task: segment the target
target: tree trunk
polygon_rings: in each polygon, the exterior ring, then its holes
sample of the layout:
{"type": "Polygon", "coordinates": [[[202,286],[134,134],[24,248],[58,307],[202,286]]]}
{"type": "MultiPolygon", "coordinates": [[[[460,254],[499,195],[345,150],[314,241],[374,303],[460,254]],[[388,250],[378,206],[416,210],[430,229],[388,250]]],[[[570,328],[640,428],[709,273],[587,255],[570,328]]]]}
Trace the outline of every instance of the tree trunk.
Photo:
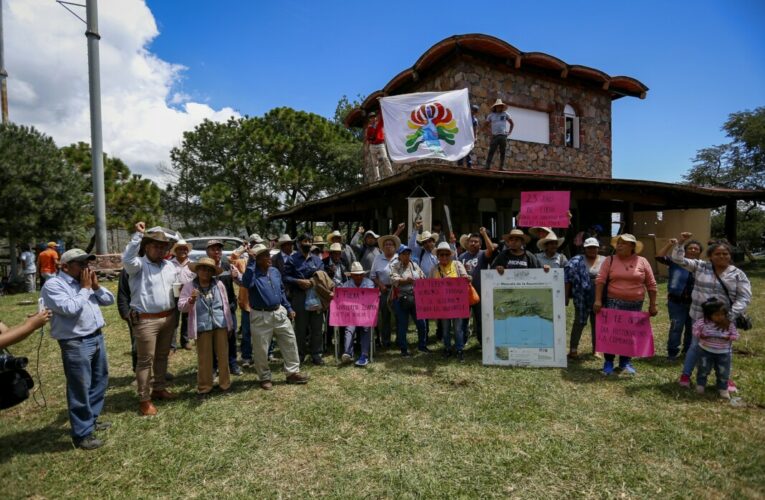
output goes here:
{"type": "Polygon", "coordinates": [[[9,248],[10,270],[9,281],[13,281],[17,277],[18,273],[18,267],[16,247],[16,238],[9,234],[8,240],[9,244],[9,248]]]}

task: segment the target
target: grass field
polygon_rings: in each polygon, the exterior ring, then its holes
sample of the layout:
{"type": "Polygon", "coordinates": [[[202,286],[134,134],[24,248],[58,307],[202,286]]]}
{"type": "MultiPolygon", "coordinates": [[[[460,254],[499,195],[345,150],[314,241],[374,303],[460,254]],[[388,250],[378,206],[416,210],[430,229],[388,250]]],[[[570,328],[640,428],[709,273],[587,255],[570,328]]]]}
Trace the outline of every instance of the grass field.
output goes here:
{"type": "MultiPolygon", "coordinates": [[[[287,386],[278,374],[273,392],[259,390],[254,370],[234,379],[234,393],[199,401],[194,394],[196,353],[178,352],[170,362],[180,400],[160,404],[157,418],[139,418],[130,365],[128,334],[114,307],[105,309],[111,378],[103,417],[115,425],[103,435],[107,445],[93,452],[73,449],[69,436],[63,373],[58,345],[48,337],[41,342],[39,372],[48,406],[41,408],[31,399],[0,414],[0,495],[5,498],[196,497],[343,497],[440,498],[455,497],[592,498],[765,497],[765,278],[765,263],[745,268],[753,283],[754,301],[750,309],[756,326],[737,343],[733,373],[745,405],[734,407],[719,400],[711,388],[704,398],[676,384],[681,365],[665,362],[667,315],[663,305],[653,323],[658,356],[635,362],[638,376],[606,379],[599,373],[601,362],[590,355],[564,369],[483,368],[474,338],[467,348],[467,363],[445,362],[439,353],[402,360],[392,351],[383,354],[367,369],[325,367],[308,369],[311,379],[307,386],[287,386]]],[[[17,304],[33,295],[0,297],[0,320],[13,325],[36,307],[17,304]]],[[[28,356],[34,376],[39,334],[14,347],[13,354],[28,356]]],[[[587,329],[580,347],[586,352],[590,341],[587,329]]]]}

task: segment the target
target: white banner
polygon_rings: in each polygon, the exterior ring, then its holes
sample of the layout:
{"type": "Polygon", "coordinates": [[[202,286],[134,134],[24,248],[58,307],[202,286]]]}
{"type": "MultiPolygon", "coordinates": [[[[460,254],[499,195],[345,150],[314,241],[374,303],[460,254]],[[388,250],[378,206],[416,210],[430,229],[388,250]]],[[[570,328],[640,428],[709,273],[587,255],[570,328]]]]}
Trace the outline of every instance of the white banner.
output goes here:
{"type": "Polygon", "coordinates": [[[406,163],[425,158],[435,158],[456,161],[464,157],[474,148],[474,136],[467,89],[446,92],[425,92],[380,98],[384,126],[386,147],[391,160],[396,163],[406,163]]]}
{"type": "Polygon", "coordinates": [[[506,365],[546,367],[566,367],[566,329],[564,281],[563,269],[552,269],[546,273],[541,269],[506,269],[503,275],[499,275],[496,270],[481,271],[482,347],[483,365],[506,365]]]}

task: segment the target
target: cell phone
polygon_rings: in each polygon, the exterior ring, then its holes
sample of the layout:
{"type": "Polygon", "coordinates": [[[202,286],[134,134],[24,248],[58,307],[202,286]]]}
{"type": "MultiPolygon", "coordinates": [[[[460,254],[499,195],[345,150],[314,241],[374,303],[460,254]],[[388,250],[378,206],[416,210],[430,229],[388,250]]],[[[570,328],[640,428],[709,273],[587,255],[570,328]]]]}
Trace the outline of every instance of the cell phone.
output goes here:
{"type": "Polygon", "coordinates": [[[38,298],[38,312],[41,312],[45,310],[45,306],[44,301],[42,298],[38,298]]]}

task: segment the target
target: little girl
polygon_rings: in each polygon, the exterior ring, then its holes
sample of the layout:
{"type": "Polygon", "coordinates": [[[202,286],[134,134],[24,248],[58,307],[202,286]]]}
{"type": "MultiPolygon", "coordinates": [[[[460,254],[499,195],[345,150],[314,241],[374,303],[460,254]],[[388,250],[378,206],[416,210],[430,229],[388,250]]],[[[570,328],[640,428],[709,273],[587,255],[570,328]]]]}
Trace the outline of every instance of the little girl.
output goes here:
{"type": "Polygon", "coordinates": [[[699,339],[699,354],[697,376],[697,391],[700,395],[704,393],[708,375],[714,367],[716,378],[716,383],[721,398],[730,399],[728,388],[728,381],[730,374],[732,351],[731,346],[733,341],[738,338],[738,333],[733,322],[728,317],[728,309],[724,303],[715,298],[711,298],[702,304],[703,318],[696,321],[693,326],[693,335],[699,339]]]}

